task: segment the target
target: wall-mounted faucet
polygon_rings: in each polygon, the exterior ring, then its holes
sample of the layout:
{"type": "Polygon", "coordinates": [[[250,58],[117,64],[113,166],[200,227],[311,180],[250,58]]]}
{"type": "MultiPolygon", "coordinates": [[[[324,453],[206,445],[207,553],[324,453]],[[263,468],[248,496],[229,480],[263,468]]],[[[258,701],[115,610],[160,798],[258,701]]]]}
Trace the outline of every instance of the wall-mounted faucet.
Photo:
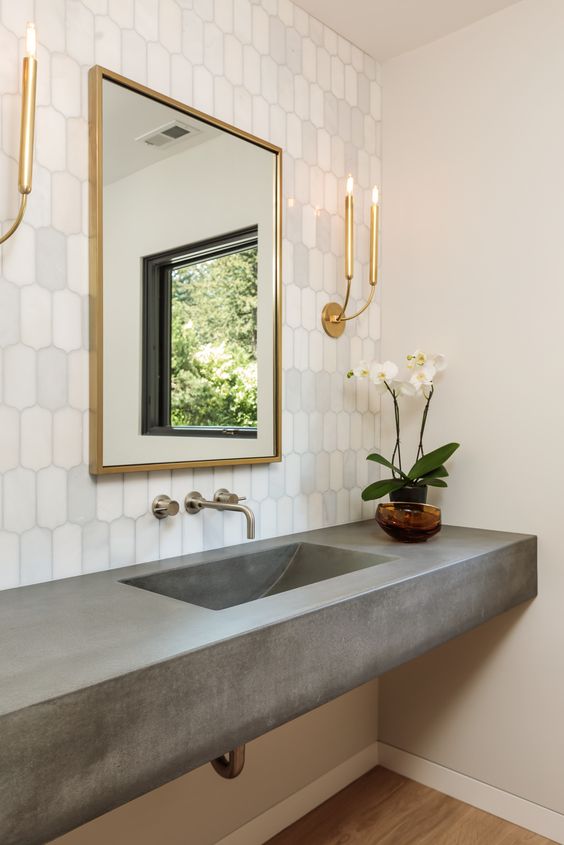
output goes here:
{"type": "Polygon", "coordinates": [[[254,514],[251,509],[239,503],[246,498],[230,492],[226,488],[221,488],[215,492],[213,500],[206,500],[199,492],[195,491],[190,492],[185,498],[185,505],[186,511],[190,514],[198,514],[202,509],[207,508],[218,510],[236,511],[244,514],[247,522],[247,539],[254,539],[255,535],[255,519],[254,514]]]}

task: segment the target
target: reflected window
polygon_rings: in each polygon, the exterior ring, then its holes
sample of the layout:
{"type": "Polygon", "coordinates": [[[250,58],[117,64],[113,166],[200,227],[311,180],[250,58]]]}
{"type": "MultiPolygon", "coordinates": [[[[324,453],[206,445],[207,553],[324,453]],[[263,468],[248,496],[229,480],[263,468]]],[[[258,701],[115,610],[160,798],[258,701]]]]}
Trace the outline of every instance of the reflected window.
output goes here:
{"type": "Polygon", "coordinates": [[[143,259],[144,308],[143,357],[144,362],[142,424],[143,434],[168,434],[228,437],[257,437],[257,294],[258,230],[257,226],[143,259]]]}

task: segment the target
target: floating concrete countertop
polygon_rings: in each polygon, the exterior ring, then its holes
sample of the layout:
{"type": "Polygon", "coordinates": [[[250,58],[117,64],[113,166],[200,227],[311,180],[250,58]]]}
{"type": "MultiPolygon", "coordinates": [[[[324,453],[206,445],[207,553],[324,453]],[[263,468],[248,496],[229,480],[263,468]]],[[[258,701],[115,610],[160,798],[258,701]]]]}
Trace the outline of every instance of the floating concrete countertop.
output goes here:
{"type": "Polygon", "coordinates": [[[444,642],[536,595],[536,539],[530,536],[446,526],[437,538],[423,544],[404,545],[393,542],[371,520],[64,580],[0,592],[0,842],[4,845],[39,845],[218,756],[444,642]],[[121,579],[232,556],[236,553],[302,541],[343,549],[391,556],[391,560],[379,565],[217,612],[122,584],[121,579]]]}

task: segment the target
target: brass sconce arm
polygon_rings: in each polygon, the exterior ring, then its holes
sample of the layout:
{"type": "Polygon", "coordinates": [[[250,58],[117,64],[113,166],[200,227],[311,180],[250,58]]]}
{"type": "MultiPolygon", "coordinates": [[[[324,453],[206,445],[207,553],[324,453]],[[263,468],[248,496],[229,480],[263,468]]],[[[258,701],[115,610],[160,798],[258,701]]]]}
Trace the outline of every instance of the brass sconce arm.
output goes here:
{"type": "Polygon", "coordinates": [[[0,245],[9,239],[14,233],[22,222],[24,215],[27,203],[27,194],[22,194],[20,200],[20,204],[17,215],[12,225],[4,235],[0,236],[0,245]]]}
{"type": "Polygon", "coordinates": [[[376,289],[376,283],[371,284],[369,295],[366,302],[362,307],[352,314],[346,315],[346,309],[350,296],[350,280],[347,285],[347,290],[343,305],[341,306],[334,302],[330,302],[323,308],[322,315],[322,324],[327,334],[332,337],[337,338],[343,334],[345,327],[345,323],[356,318],[366,311],[372,302],[376,289]]]}
{"type": "Polygon", "coordinates": [[[347,307],[350,295],[350,282],[347,287],[347,291],[341,314],[332,321],[335,322],[345,322],[356,318],[366,311],[372,302],[376,289],[376,282],[370,284],[370,292],[367,300],[365,304],[353,314],[346,315],[346,307],[347,307]]]}
{"type": "Polygon", "coordinates": [[[6,233],[0,237],[0,245],[9,239],[14,233],[22,222],[27,204],[27,197],[32,189],[32,179],[36,93],[37,67],[37,60],[35,56],[36,45],[35,36],[35,28],[33,24],[28,24],[27,33],[27,54],[23,60],[23,75],[20,138],[19,169],[18,188],[20,195],[20,202],[17,215],[13,223],[6,233]]]}

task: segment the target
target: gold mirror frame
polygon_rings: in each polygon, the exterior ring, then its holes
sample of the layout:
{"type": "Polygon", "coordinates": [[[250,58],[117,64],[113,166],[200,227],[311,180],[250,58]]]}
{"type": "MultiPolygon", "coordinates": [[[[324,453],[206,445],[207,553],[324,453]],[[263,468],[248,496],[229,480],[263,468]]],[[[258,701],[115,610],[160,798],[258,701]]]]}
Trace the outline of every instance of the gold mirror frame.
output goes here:
{"type": "Polygon", "coordinates": [[[89,200],[90,228],[89,232],[90,298],[89,320],[90,328],[90,472],[94,475],[135,472],[276,462],[281,461],[281,321],[282,299],[281,292],[282,214],[282,149],[266,141],[100,66],[93,66],[89,72],[89,200]],[[273,455],[256,457],[209,460],[198,460],[128,465],[103,465],[103,218],[102,195],[103,191],[102,170],[103,161],[102,86],[104,78],[124,87],[169,106],[268,150],[276,155],[275,196],[275,237],[273,333],[273,354],[274,362],[273,455]]]}

